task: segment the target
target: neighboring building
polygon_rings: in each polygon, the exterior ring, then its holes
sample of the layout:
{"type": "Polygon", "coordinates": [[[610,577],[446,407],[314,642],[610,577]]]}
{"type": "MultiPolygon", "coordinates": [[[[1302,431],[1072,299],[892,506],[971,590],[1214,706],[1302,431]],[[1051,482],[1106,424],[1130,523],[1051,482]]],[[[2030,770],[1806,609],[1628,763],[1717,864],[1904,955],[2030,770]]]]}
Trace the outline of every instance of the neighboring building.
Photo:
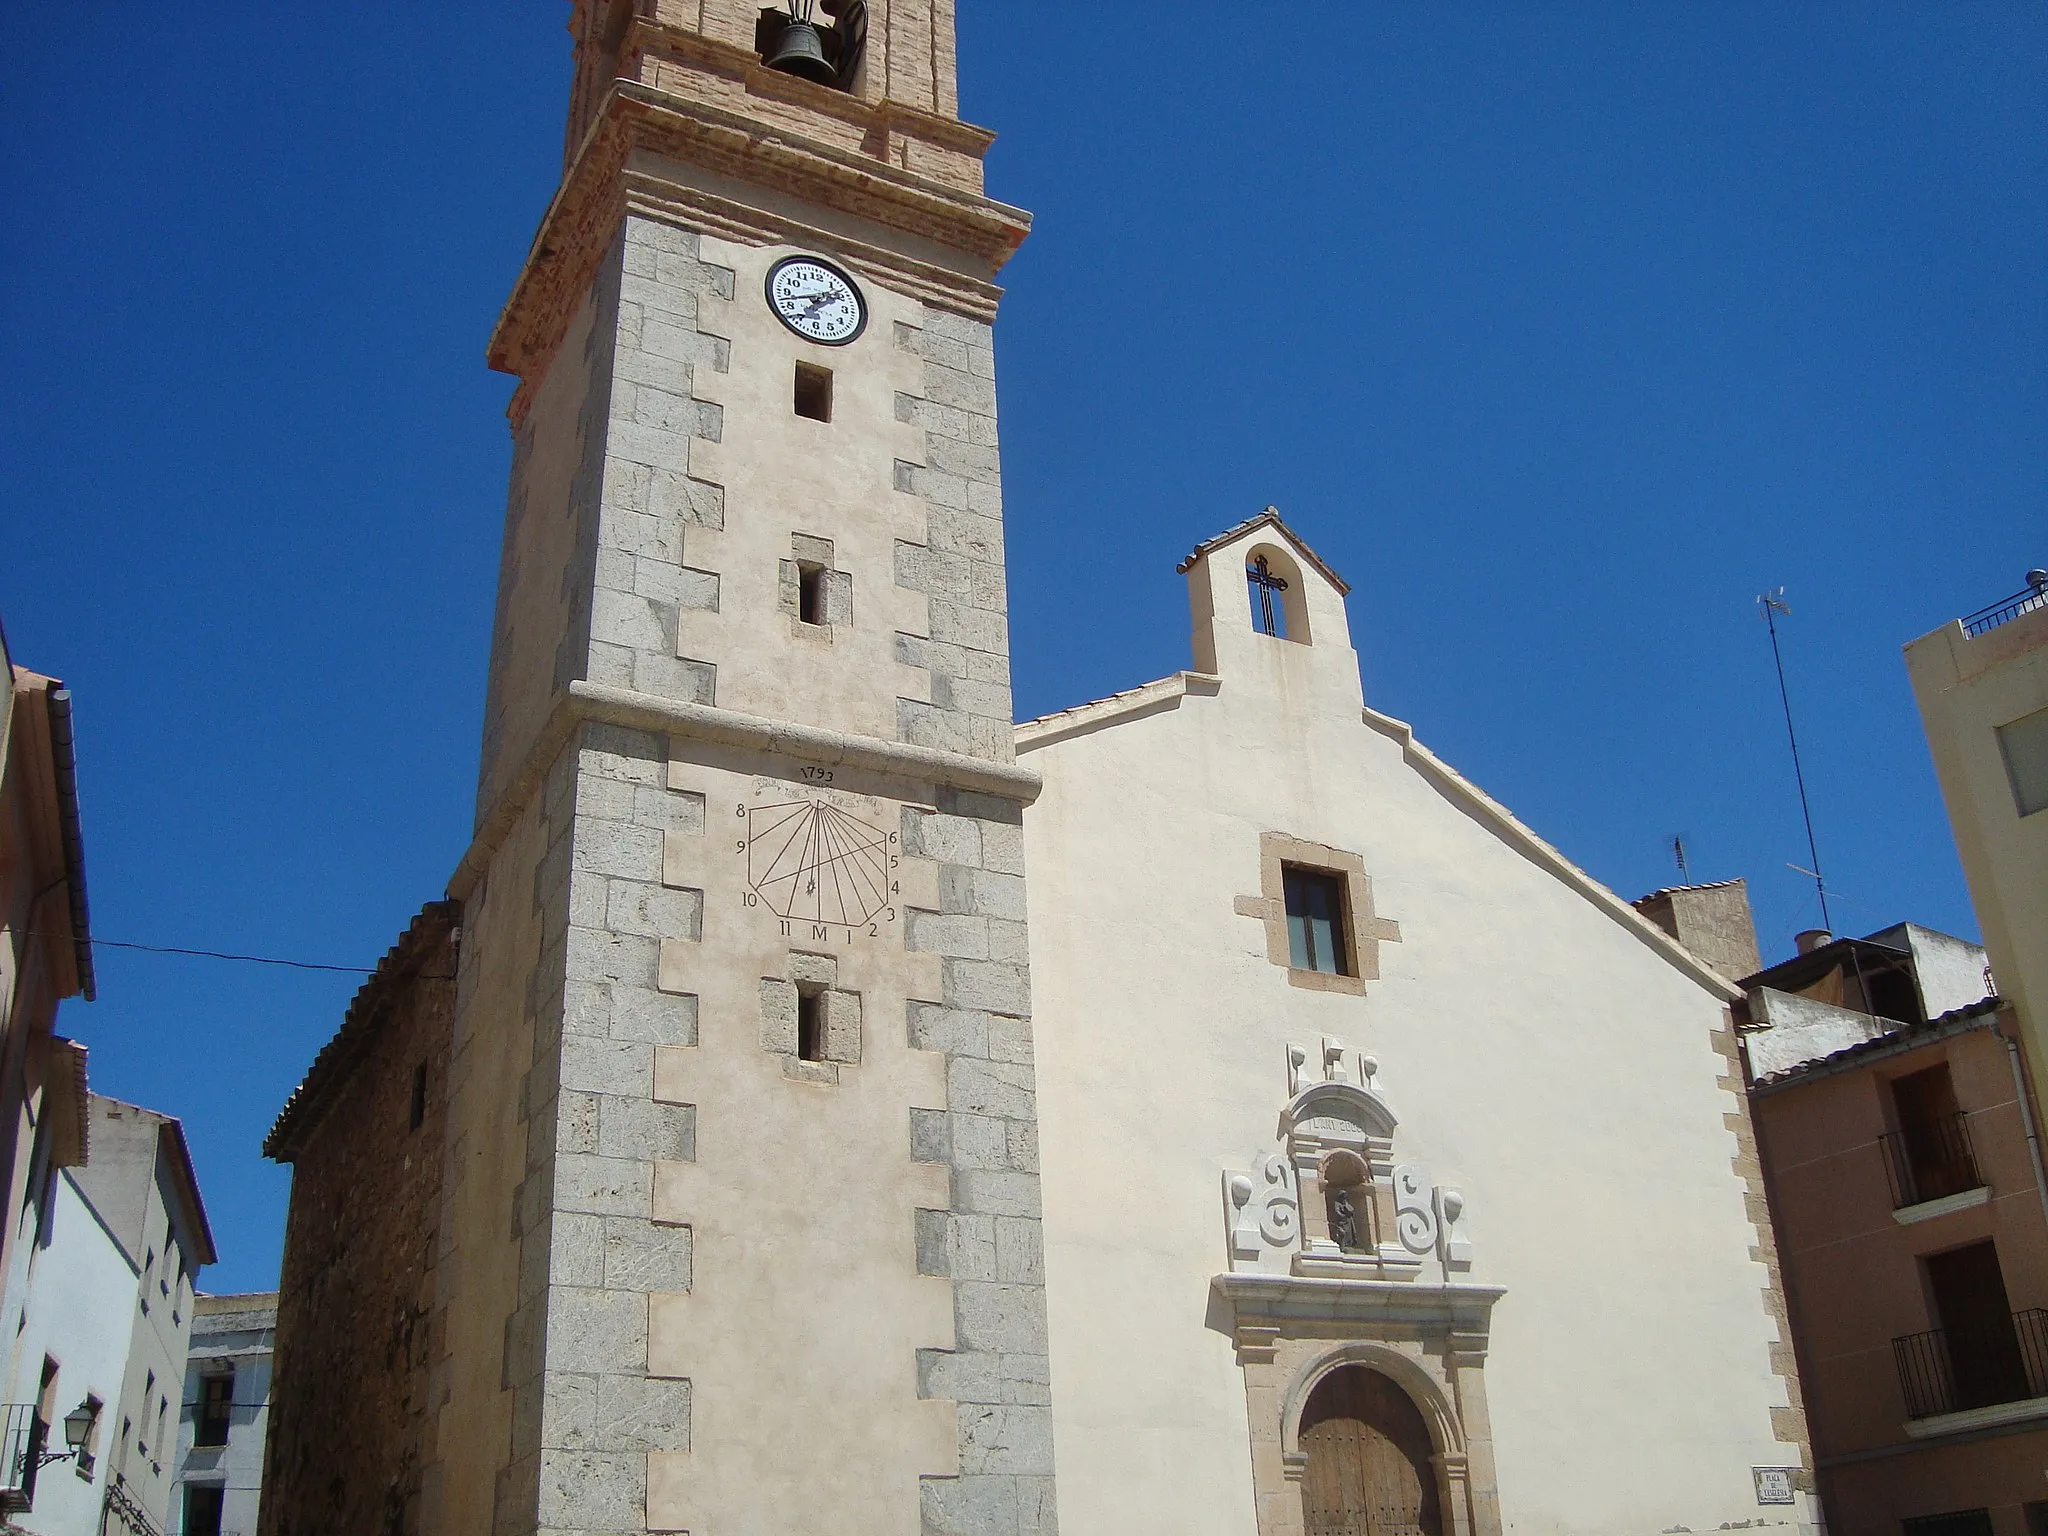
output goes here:
{"type": "Polygon", "coordinates": [[[1363,705],[1337,578],[1271,516],[1196,551],[1197,672],[1024,728],[1012,726],[992,334],[997,275],[1029,219],[982,194],[983,131],[957,118],[951,0],[833,0],[821,30],[756,4],[580,1],[565,176],[491,343],[492,363],[520,378],[474,840],[449,885],[381,964],[276,1124],[268,1151],[295,1166],[263,1515],[265,1536],[836,1532],[976,1536],[1290,1532],[1370,1496],[1430,1536],[1809,1525],[1802,1426],[1728,1009],[1738,990],[1363,705]],[[1041,1248],[1039,1071],[1052,1253],[1041,1248]],[[1034,1047],[1032,967],[1042,968],[1047,1039],[1034,1047]]]}
{"type": "Polygon", "coordinates": [[[1634,901],[1635,908],[1726,979],[1737,983],[1762,968],[1745,880],[1739,879],[1662,889],[1634,901]]]}
{"type": "Polygon", "coordinates": [[[174,1118],[94,1094],[85,1121],[85,1158],[42,1177],[22,1248],[19,1313],[9,1316],[15,1331],[7,1402],[32,1405],[51,1429],[81,1403],[95,1411],[83,1458],[42,1468],[31,1506],[13,1515],[20,1528],[43,1536],[83,1536],[87,1533],[162,1530],[170,1504],[178,1420],[198,1268],[216,1260],[212,1239],[180,1125],[174,1118]]]}
{"type": "Polygon", "coordinates": [[[277,1320],[277,1409],[268,1437],[264,1489],[266,1530],[412,1533],[421,1529],[423,1477],[433,1458],[436,1403],[430,1397],[430,1370],[437,1359],[434,1237],[444,1201],[444,1115],[454,1002],[459,908],[438,902],[422,912],[356,996],[336,1037],[321,1053],[265,1143],[265,1154],[294,1166],[277,1320]],[[335,1477],[337,1465],[374,1470],[374,1475],[335,1477]]]}
{"type": "Polygon", "coordinates": [[[1914,641],[1905,648],[1907,665],[1984,942],[2000,992],[2017,1014],[2036,1083],[2048,1081],[2048,571],[2034,570],[2021,593],[1914,641]]]}
{"type": "MultiPolygon", "coordinates": [[[[46,1090],[65,1103],[77,1097],[70,1043],[53,1040],[59,1003],[73,996],[94,997],[94,979],[74,754],[72,696],[60,682],[12,664],[0,630],[0,677],[8,681],[8,694],[0,703],[0,1201],[0,1276],[12,1276],[33,1164],[57,1154],[42,1146],[41,1110],[46,1090]]],[[[19,1296],[0,1297],[0,1311],[15,1312],[19,1296]]]]}
{"type": "Polygon", "coordinates": [[[1748,978],[1742,1037],[1753,1078],[1751,1100],[1772,1206],[1828,1528],[1848,1536],[2038,1536],[2048,1508],[2048,1225],[2035,1119],[2011,1011],[1987,993],[1981,948],[1912,924],[1853,940],[1802,934],[1802,954],[1748,978]]]}
{"type": "Polygon", "coordinates": [[[200,1295],[195,1299],[178,1444],[176,1485],[172,1502],[170,1536],[255,1536],[263,1477],[278,1299],[276,1293],[200,1295]]]}

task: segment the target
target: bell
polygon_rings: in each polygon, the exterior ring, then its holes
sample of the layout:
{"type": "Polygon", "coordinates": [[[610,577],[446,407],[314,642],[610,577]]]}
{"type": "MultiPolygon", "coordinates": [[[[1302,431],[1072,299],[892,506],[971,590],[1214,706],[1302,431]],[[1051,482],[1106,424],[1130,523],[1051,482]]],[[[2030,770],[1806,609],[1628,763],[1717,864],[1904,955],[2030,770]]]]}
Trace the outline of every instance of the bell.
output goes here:
{"type": "Polygon", "coordinates": [[[837,71],[827,58],[818,28],[809,20],[793,19],[784,23],[774,46],[764,60],[768,67],[829,86],[837,82],[837,71]]]}

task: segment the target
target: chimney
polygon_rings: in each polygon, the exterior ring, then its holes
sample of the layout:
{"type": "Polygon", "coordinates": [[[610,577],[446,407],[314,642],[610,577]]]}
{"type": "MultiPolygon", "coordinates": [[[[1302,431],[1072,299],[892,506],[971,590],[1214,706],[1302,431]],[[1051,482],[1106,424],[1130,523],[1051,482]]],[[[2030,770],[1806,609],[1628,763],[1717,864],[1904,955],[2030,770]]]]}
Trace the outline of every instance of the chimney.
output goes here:
{"type": "Polygon", "coordinates": [[[1834,936],[1830,931],[1822,928],[1814,928],[1801,931],[1795,935],[1795,945],[1798,953],[1804,955],[1833,942],[1834,936]]]}

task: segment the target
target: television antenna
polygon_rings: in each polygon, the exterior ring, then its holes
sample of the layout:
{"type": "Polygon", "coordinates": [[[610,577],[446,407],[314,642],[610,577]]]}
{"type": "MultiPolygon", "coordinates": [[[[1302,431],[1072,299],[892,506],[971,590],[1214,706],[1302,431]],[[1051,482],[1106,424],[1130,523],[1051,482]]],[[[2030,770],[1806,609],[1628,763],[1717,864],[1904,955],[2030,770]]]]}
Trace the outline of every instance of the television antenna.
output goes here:
{"type": "Polygon", "coordinates": [[[1819,859],[1807,791],[1804,780],[1775,620],[1778,614],[1790,615],[1792,611],[1784,596],[1785,588],[1781,586],[1773,591],[1760,595],[1757,600],[1769,633],[1804,823],[1812,866],[1811,873],[1815,882],[1823,928],[1832,930],[1826,889],[1819,859]]]}

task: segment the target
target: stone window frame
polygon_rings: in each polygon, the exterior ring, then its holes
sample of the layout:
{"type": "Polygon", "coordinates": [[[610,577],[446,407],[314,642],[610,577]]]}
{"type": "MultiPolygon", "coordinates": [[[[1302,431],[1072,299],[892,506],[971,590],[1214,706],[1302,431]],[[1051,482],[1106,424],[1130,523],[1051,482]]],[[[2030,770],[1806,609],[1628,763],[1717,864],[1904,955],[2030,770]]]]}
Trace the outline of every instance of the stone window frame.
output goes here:
{"type": "Polygon", "coordinates": [[[862,1055],[862,994],[838,987],[838,960],[832,955],[792,951],[783,976],[760,978],[762,1050],[780,1057],[783,1076],[794,1081],[837,1085],[843,1066],[858,1066],[862,1055]],[[799,989],[820,989],[824,1000],[824,1033],[821,1059],[805,1060],[799,1054],[798,1007],[799,989]]]}
{"type": "Polygon", "coordinates": [[[1275,832],[1264,832],[1260,839],[1261,894],[1237,897],[1233,909],[1240,915],[1260,919],[1266,928],[1267,959],[1285,971],[1291,986],[1363,997],[1367,982],[1380,980],[1379,944],[1402,941],[1399,923],[1376,914],[1371,881],[1361,854],[1275,832]],[[1345,888],[1344,925],[1351,975],[1312,971],[1293,967],[1285,904],[1284,870],[1290,865],[1343,877],[1345,888]]]}
{"type": "Polygon", "coordinates": [[[836,568],[835,546],[832,540],[802,533],[791,534],[791,557],[778,561],[778,606],[788,615],[792,636],[822,644],[831,644],[835,629],[853,625],[853,581],[851,573],[836,568]],[[824,622],[807,624],[802,617],[802,573],[807,566],[823,573],[824,622]]]}

